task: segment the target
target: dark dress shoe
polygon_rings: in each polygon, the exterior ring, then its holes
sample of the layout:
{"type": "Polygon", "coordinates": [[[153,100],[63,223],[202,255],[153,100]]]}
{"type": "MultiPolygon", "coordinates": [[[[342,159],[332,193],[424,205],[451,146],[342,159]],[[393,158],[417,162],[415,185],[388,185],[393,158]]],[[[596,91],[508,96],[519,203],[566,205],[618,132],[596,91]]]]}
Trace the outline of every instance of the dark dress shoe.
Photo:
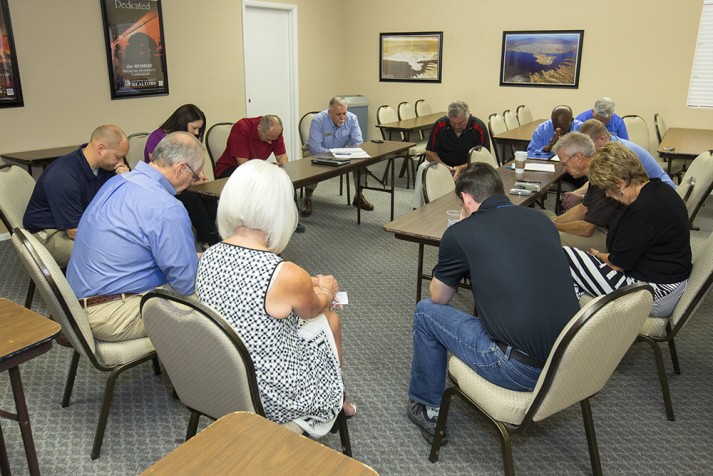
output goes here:
{"type": "Polygon", "coordinates": [[[355,206],[361,208],[362,210],[371,211],[374,209],[374,205],[369,202],[365,199],[363,195],[358,195],[360,196],[355,197],[353,201],[353,206],[355,206]]]}
{"type": "Polygon", "coordinates": [[[301,214],[303,217],[307,217],[311,215],[313,211],[312,203],[311,198],[305,198],[304,197],[303,202],[301,209],[301,214]]]}
{"type": "Polygon", "coordinates": [[[295,228],[295,233],[304,233],[305,231],[305,226],[299,223],[298,222],[296,229],[295,228]]]}

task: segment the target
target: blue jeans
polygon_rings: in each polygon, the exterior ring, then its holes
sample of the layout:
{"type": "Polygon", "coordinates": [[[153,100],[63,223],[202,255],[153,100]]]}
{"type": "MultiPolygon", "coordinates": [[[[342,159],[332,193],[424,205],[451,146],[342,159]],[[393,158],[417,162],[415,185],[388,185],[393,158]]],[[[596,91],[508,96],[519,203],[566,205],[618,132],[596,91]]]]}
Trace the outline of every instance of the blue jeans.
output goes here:
{"type": "Polygon", "coordinates": [[[417,304],[414,316],[413,331],[413,355],[409,398],[428,406],[439,407],[444,389],[447,365],[447,355],[448,349],[482,377],[500,387],[518,391],[533,391],[542,369],[529,366],[509,358],[511,347],[504,353],[487,333],[478,318],[447,305],[434,304],[430,299],[425,299],[417,304]]]}

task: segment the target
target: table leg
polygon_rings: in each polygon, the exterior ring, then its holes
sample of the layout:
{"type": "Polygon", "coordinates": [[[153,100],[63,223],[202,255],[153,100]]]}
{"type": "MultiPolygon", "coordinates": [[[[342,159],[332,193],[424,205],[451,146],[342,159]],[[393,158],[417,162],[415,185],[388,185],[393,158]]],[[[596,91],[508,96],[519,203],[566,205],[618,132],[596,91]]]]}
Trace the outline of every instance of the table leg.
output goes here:
{"type": "Polygon", "coordinates": [[[418,263],[417,276],[417,291],[416,295],[417,299],[417,304],[421,299],[421,295],[423,276],[423,269],[424,247],[425,246],[423,243],[419,243],[418,263]]]}
{"type": "Polygon", "coordinates": [[[14,367],[9,369],[9,373],[13,391],[17,413],[18,421],[23,439],[24,446],[30,472],[31,475],[38,475],[40,474],[37,456],[32,435],[28,411],[26,404],[24,392],[20,375],[19,367],[14,367]]]}
{"type": "Polygon", "coordinates": [[[11,474],[8,456],[5,444],[1,426],[0,427],[0,473],[4,476],[10,476],[11,474]]]}
{"type": "MultiPolygon", "coordinates": [[[[355,198],[361,196],[361,193],[363,193],[362,185],[361,180],[361,169],[357,169],[355,172],[357,175],[356,192],[355,198]]],[[[360,208],[359,203],[357,200],[357,224],[360,224],[361,214],[361,206],[360,208]]]]}
{"type": "Polygon", "coordinates": [[[395,172],[395,159],[391,160],[391,180],[390,189],[391,201],[390,206],[391,204],[391,209],[390,220],[393,221],[394,219],[394,194],[395,172]]]}

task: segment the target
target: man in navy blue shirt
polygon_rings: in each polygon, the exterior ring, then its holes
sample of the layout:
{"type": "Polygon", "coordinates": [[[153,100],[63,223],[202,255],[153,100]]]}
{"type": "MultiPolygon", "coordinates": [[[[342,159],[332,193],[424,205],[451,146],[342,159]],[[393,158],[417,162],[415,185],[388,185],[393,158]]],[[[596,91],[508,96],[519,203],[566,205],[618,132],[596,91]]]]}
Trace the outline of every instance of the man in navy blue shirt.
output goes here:
{"type": "Polygon", "coordinates": [[[77,227],[84,211],[104,183],[116,174],[129,171],[124,161],[129,148],[128,138],[119,127],[112,125],[103,125],[94,130],[88,143],[83,145],[77,150],[54,161],[41,175],[35,187],[23,219],[23,226],[32,233],[47,249],[61,267],[67,266],[73,246],[77,227]]]}

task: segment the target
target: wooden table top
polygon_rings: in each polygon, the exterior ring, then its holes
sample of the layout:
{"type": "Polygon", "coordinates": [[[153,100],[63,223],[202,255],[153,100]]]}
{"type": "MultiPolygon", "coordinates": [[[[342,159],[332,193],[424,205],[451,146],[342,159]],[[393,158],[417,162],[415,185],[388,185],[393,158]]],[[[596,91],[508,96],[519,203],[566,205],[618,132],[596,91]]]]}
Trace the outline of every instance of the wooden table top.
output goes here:
{"type": "Polygon", "coordinates": [[[20,152],[4,153],[1,156],[6,159],[26,165],[36,164],[42,162],[50,162],[58,158],[68,154],[78,149],[80,145],[74,145],[72,146],[67,146],[45,149],[20,152]]]}
{"type": "Polygon", "coordinates": [[[14,355],[50,340],[60,332],[61,328],[59,324],[44,317],[18,304],[0,297],[0,361],[8,359],[14,355]]]}
{"type": "Polygon", "coordinates": [[[437,120],[446,115],[446,112],[440,112],[409,119],[377,125],[378,128],[404,132],[428,128],[433,126],[437,120]]]}
{"type": "Polygon", "coordinates": [[[373,469],[364,464],[308,438],[292,432],[263,417],[251,413],[235,412],[223,417],[164,457],[145,471],[143,475],[162,474],[168,475],[181,474],[195,474],[218,475],[228,474],[263,475],[332,474],[337,475],[373,475],[377,474],[373,469]]]}
{"type": "MultiPolygon", "coordinates": [[[[454,193],[449,193],[385,225],[383,230],[395,234],[397,238],[437,246],[440,242],[441,238],[447,227],[447,210],[460,210],[461,206],[459,201],[454,193]]],[[[503,182],[506,195],[514,205],[527,206],[533,203],[540,195],[534,194],[529,196],[511,195],[507,192],[514,186],[516,180],[536,181],[540,183],[544,194],[547,187],[559,180],[565,172],[564,168],[558,162],[548,162],[555,165],[555,173],[525,171],[525,173],[516,177],[515,171],[505,166],[497,168],[503,182]]],[[[533,163],[543,163],[543,161],[535,160],[527,160],[533,163]]]]}
{"type": "Polygon", "coordinates": [[[546,121],[546,119],[538,119],[514,129],[509,130],[506,132],[493,136],[493,140],[497,142],[503,142],[518,143],[525,142],[529,143],[536,128],[542,123],[546,121]]]}
{"type": "MultiPolygon", "coordinates": [[[[373,164],[406,150],[415,145],[415,143],[395,141],[386,141],[382,143],[365,142],[360,147],[372,157],[364,159],[352,159],[350,163],[342,166],[333,166],[313,164],[311,161],[312,157],[308,157],[288,162],[282,167],[288,174],[295,188],[299,188],[326,180],[373,164]]],[[[224,178],[197,185],[191,186],[189,190],[209,196],[219,197],[228,179],[224,178]]]]}
{"type": "Polygon", "coordinates": [[[661,143],[657,151],[662,157],[695,159],[699,155],[705,151],[713,149],[713,130],[705,129],[669,128],[663,138],[661,143]]]}

